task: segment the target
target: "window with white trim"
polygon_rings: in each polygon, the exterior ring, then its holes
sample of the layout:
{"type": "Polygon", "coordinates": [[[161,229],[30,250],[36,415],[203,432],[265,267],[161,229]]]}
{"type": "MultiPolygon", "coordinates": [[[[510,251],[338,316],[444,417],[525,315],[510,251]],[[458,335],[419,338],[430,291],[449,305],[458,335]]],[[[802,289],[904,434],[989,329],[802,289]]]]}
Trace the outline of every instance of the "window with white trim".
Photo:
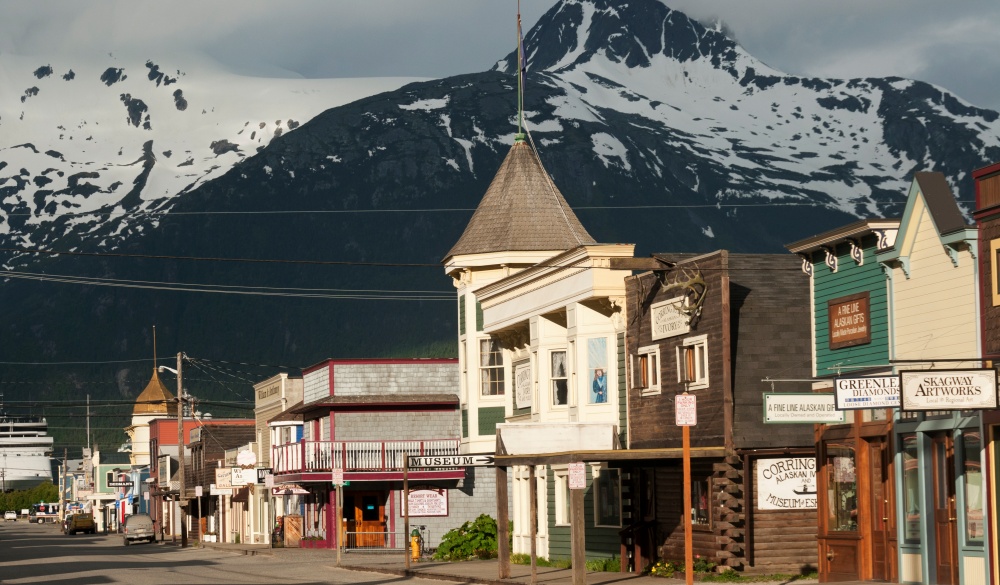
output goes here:
{"type": "Polygon", "coordinates": [[[602,527],[621,527],[622,523],[620,469],[603,468],[597,471],[594,481],[594,516],[595,526],[602,527]]]}
{"type": "Polygon", "coordinates": [[[568,404],[569,395],[568,390],[569,386],[567,362],[567,351],[553,351],[550,355],[551,365],[550,374],[552,402],[553,406],[564,406],[568,404]]]}
{"type": "Polygon", "coordinates": [[[685,385],[686,390],[704,389],[709,386],[707,334],[684,339],[681,345],[677,347],[678,382],[685,385]]]}
{"type": "Polygon", "coordinates": [[[480,339],[480,368],[481,396],[501,396],[505,395],[502,349],[497,339],[480,339]]]}
{"type": "Polygon", "coordinates": [[[571,516],[570,511],[570,495],[568,479],[568,470],[564,468],[560,470],[553,470],[555,493],[555,525],[569,525],[571,516]]]}
{"type": "Polygon", "coordinates": [[[632,383],[634,388],[641,389],[643,395],[652,394],[659,394],[661,390],[660,375],[660,371],[659,346],[655,346],[640,347],[632,363],[632,383]]]}

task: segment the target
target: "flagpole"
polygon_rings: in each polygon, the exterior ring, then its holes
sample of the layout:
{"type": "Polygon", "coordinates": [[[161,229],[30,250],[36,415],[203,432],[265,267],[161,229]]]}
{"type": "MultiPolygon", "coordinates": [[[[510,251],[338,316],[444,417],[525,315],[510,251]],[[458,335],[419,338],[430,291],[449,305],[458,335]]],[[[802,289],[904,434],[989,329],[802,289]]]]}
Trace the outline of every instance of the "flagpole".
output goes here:
{"type": "Polygon", "coordinates": [[[523,49],[520,8],[520,0],[518,0],[517,5],[517,59],[518,95],[518,136],[522,135],[523,107],[523,88],[522,77],[524,73],[523,66],[523,49]]]}

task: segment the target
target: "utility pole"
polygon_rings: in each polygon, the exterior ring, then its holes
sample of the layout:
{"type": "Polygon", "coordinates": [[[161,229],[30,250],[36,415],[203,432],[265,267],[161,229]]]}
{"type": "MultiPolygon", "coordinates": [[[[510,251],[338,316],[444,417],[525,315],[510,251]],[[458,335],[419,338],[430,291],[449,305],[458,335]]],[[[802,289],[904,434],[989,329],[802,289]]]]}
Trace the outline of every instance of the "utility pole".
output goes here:
{"type": "Polygon", "coordinates": [[[177,357],[177,370],[176,374],[177,386],[177,401],[178,407],[177,411],[178,425],[178,456],[179,468],[178,472],[179,488],[178,502],[179,506],[179,513],[181,528],[181,548],[187,547],[188,541],[185,510],[186,500],[185,495],[184,430],[183,422],[184,418],[183,405],[182,364],[183,352],[178,352],[177,357]]]}
{"type": "Polygon", "coordinates": [[[89,450],[91,447],[90,420],[90,396],[88,393],[87,398],[86,421],[86,430],[87,446],[89,450]]]}
{"type": "Polygon", "coordinates": [[[66,506],[66,501],[65,497],[66,487],[65,488],[66,481],[68,449],[64,447],[64,453],[63,462],[60,471],[59,493],[60,499],[59,498],[60,519],[64,520],[66,516],[65,512],[66,506]]]}

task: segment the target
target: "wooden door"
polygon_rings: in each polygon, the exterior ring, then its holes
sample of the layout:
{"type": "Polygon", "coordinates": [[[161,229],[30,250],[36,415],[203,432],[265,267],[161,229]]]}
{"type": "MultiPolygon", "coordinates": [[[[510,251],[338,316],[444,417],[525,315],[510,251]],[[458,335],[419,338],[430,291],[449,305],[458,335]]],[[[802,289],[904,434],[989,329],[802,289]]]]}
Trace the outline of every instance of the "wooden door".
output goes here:
{"type": "Polygon", "coordinates": [[[954,457],[954,443],[949,433],[932,434],[932,471],[935,545],[934,562],[936,573],[936,582],[940,585],[957,585],[958,581],[957,527],[956,518],[954,457]]]}
{"type": "Polygon", "coordinates": [[[385,546],[385,536],[387,531],[386,512],[387,493],[383,491],[359,491],[344,494],[344,517],[347,533],[347,546],[354,548],[381,548],[385,546]]]}
{"type": "Polygon", "coordinates": [[[870,486],[870,497],[871,515],[869,532],[871,547],[872,571],[872,580],[893,581],[895,553],[890,549],[890,541],[893,531],[890,518],[892,512],[891,493],[892,476],[889,466],[891,459],[888,448],[888,441],[883,438],[867,440],[868,451],[870,486]]]}

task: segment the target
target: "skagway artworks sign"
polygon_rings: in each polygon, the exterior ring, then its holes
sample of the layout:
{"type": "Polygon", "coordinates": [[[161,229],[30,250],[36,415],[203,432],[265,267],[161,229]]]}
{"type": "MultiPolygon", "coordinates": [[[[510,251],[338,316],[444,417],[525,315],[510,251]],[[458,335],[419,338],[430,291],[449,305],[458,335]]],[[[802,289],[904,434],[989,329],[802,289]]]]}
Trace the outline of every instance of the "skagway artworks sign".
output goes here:
{"type": "Polygon", "coordinates": [[[902,411],[944,410],[965,410],[994,409],[998,407],[997,392],[997,371],[992,369],[901,371],[900,380],[902,411]]]}

